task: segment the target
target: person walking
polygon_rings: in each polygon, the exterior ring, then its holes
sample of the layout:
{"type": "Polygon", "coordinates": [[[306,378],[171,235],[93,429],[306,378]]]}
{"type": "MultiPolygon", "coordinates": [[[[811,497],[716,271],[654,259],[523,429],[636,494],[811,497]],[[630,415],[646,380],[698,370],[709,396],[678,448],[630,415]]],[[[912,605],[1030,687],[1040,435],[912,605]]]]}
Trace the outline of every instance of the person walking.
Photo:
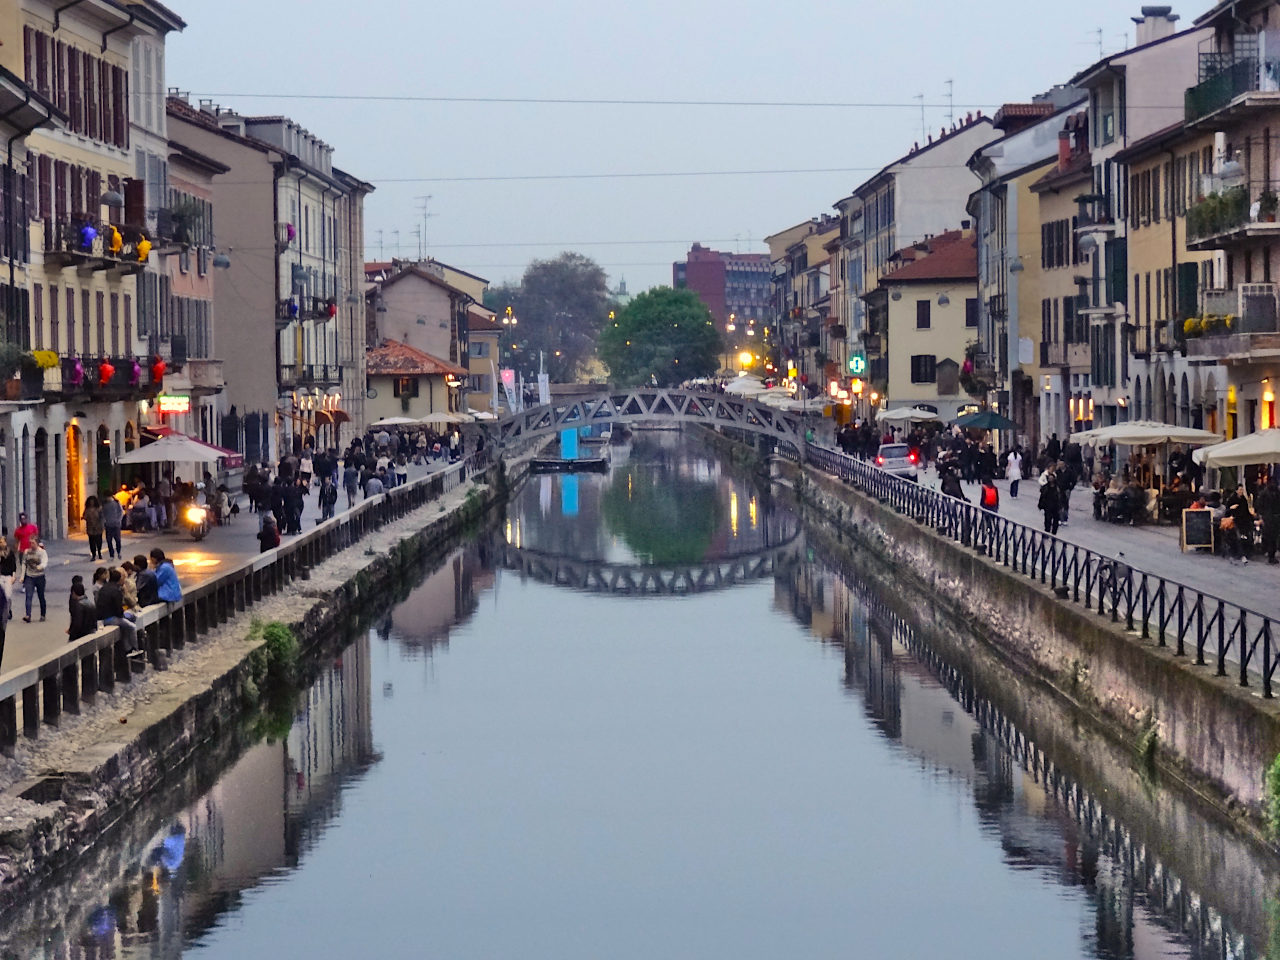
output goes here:
{"type": "Polygon", "coordinates": [[[99,499],[95,496],[91,496],[86,499],[82,514],[82,518],[85,528],[92,560],[102,560],[103,537],[105,528],[102,509],[99,499]]]}
{"type": "MultiPolygon", "coordinates": [[[[124,516],[123,508],[115,497],[108,497],[102,504],[102,513],[104,532],[109,556],[112,560],[122,556],[121,532],[124,516]]],[[[101,559],[100,550],[98,559],[101,559]]]]}
{"type": "Polygon", "coordinates": [[[23,580],[25,600],[25,611],[24,622],[30,623],[32,618],[33,599],[39,597],[40,621],[45,621],[47,613],[46,590],[46,578],[48,563],[48,557],[43,540],[37,539],[30,549],[23,554],[23,580]]]}
{"type": "Polygon", "coordinates": [[[1059,491],[1060,513],[1060,522],[1065,526],[1069,521],[1069,511],[1071,494],[1075,487],[1077,478],[1073,468],[1069,463],[1059,462],[1055,471],[1055,477],[1059,491]]]}
{"type": "Polygon", "coordinates": [[[1245,485],[1242,483],[1237,486],[1236,492],[1226,501],[1226,514],[1232,520],[1237,540],[1236,553],[1242,564],[1247,564],[1253,542],[1256,517],[1249,501],[1245,485]]]}
{"type": "Polygon", "coordinates": [[[331,476],[325,475],[322,480],[319,495],[319,502],[321,509],[321,521],[332,518],[335,514],[338,492],[331,476]]]}
{"type": "Polygon", "coordinates": [[[1037,508],[1044,514],[1044,529],[1046,533],[1057,535],[1059,528],[1062,507],[1060,489],[1056,478],[1052,470],[1046,470],[1044,477],[1044,481],[1041,485],[1037,508]]]}
{"type": "Polygon", "coordinates": [[[1280,477],[1273,475],[1255,497],[1255,509],[1262,522],[1261,539],[1262,549],[1266,552],[1268,564],[1275,565],[1280,562],[1277,558],[1277,550],[1280,545],[1280,477]]]}
{"type": "Polygon", "coordinates": [[[346,493],[349,509],[354,506],[358,494],[360,478],[359,470],[356,465],[353,458],[348,457],[343,473],[343,484],[346,493]]]}
{"type": "Polygon", "coordinates": [[[17,579],[18,565],[18,558],[5,537],[0,536],[0,590],[4,593],[8,603],[8,619],[12,619],[12,602],[13,590],[17,579]]]}
{"type": "Polygon", "coordinates": [[[17,552],[20,556],[33,546],[38,535],[38,527],[30,522],[26,513],[20,513],[18,517],[18,525],[14,531],[17,552]]]}
{"type": "Polygon", "coordinates": [[[981,481],[979,504],[982,511],[982,528],[984,540],[989,544],[992,540],[995,528],[995,517],[999,511],[999,493],[992,476],[984,476],[981,481]]]}
{"type": "Polygon", "coordinates": [[[1023,461],[1019,447],[1015,446],[1008,455],[1006,466],[1006,478],[1009,482],[1010,497],[1017,500],[1020,481],[1022,477],[1022,465],[1023,461]]]}

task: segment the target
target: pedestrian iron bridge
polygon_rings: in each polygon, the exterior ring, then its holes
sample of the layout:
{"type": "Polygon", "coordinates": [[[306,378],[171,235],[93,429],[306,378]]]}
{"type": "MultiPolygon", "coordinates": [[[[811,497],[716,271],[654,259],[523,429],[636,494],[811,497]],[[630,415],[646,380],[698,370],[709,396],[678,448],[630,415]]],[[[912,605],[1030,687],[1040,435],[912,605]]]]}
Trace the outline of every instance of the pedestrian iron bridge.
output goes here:
{"type": "Polygon", "coordinates": [[[800,451],[804,449],[804,422],[802,416],[728,394],[653,388],[633,388],[573,399],[532,408],[507,416],[495,424],[498,441],[505,444],[555,435],[567,429],[623,423],[697,423],[705,426],[731,428],[765,435],[800,451]]]}
{"type": "Polygon", "coordinates": [[[652,596],[685,595],[711,592],[747,582],[769,578],[798,562],[801,552],[801,538],[798,534],[786,543],[752,552],[691,564],[657,565],[614,563],[552,554],[499,542],[496,547],[495,558],[503,567],[542,583],[596,593],[652,596]]]}

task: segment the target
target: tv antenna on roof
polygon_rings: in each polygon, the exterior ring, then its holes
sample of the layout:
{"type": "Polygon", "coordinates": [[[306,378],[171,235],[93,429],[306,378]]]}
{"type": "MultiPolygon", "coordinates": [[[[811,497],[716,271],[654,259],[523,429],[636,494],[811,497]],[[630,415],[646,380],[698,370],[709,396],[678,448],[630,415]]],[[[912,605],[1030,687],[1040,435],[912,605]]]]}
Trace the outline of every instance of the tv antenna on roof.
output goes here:
{"type": "Polygon", "coordinates": [[[416,197],[421,215],[422,223],[418,231],[419,243],[419,260],[422,260],[424,255],[423,243],[427,230],[427,221],[436,215],[428,212],[430,202],[433,198],[433,195],[422,195],[416,197]]]}
{"type": "Polygon", "coordinates": [[[947,124],[949,128],[955,123],[954,112],[954,80],[950,79],[945,81],[947,89],[946,93],[948,104],[947,124]]]}
{"type": "Polygon", "coordinates": [[[928,136],[926,127],[924,93],[920,93],[912,97],[920,102],[921,118],[921,144],[924,144],[928,136]]]}

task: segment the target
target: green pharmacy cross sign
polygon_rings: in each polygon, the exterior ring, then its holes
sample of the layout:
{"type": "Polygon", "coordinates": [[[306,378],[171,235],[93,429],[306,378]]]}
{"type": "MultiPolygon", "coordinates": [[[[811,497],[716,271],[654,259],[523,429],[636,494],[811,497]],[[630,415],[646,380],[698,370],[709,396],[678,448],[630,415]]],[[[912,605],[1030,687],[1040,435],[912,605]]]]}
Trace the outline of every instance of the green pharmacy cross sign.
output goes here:
{"type": "Polygon", "coordinates": [[[859,376],[865,373],[867,364],[864,356],[860,355],[851,355],[848,360],[848,368],[850,373],[856,376],[859,376]]]}

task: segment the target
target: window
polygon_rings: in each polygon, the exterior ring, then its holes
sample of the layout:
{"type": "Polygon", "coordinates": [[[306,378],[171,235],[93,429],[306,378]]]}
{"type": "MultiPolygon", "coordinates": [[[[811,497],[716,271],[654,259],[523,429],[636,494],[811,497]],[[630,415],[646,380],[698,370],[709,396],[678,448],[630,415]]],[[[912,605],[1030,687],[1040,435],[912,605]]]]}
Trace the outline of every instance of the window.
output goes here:
{"type": "Polygon", "coordinates": [[[936,383],[936,355],[912,355],[911,360],[911,383],[936,383]]]}
{"type": "Polygon", "coordinates": [[[72,287],[67,287],[65,292],[66,304],[67,338],[66,354],[71,355],[75,353],[76,345],[75,310],[76,293],[72,287]]]}
{"type": "Polygon", "coordinates": [[[491,382],[490,375],[486,374],[474,374],[469,377],[469,392],[476,393],[489,393],[491,390],[491,382]]]}
{"type": "Polygon", "coordinates": [[[474,341],[469,344],[469,356],[476,358],[485,358],[489,357],[489,343],[485,341],[474,341]]]}
{"type": "Polygon", "coordinates": [[[419,396],[419,380],[414,377],[398,377],[393,384],[393,396],[397,397],[414,398],[419,396]]]}
{"type": "Polygon", "coordinates": [[[916,301],[916,325],[917,329],[929,329],[931,326],[931,300],[924,299],[916,301]]]}
{"type": "Polygon", "coordinates": [[[978,305],[979,301],[975,298],[967,298],[965,305],[965,326],[969,328],[976,328],[978,325],[979,312],[978,305]]]}
{"type": "Polygon", "coordinates": [[[34,310],[34,345],[36,349],[43,349],[43,327],[44,323],[43,310],[44,299],[42,284],[33,284],[32,299],[34,310]]]}
{"type": "Polygon", "coordinates": [[[57,286],[51,285],[49,298],[50,318],[50,340],[49,349],[56,353],[60,352],[59,291],[57,286]]]}

